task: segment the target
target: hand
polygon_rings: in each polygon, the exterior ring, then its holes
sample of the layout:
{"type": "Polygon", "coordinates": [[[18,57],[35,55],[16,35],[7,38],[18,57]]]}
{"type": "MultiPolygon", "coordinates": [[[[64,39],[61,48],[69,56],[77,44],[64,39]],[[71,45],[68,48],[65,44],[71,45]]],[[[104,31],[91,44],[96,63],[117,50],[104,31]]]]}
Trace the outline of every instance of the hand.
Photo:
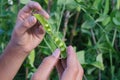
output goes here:
{"type": "Polygon", "coordinates": [[[69,46],[67,50],[67,52],[68,56],[66,60],[59,60],[56,66],[59,76],[59,79],[62,80],[82,80],[83,74],[83,69],[78,60],[75,52],[72,46],[69,46]]]}
{"type": "Polygon", "coordinates": [[[33,75],[31,80],[48,80],[49,77],[51,72],[55,66],[59,59],[60,53],[60,49],[56,49],[55,52],[54,51],[52,55],[45,58],[42,62],[38,69],[33,75]]]}
{"type": "Polygon", "coordinates": [[[33,11],[33,9],[35,13],[39,13],[43,15],[45,18],[49,18],[49,15],[43,10],[39,4],[39,3],[31,1],[26,5],[26,6],[22,8],[18,14],[16,25],[14,29],[10,43],[12,43],[12,46],[19,47],[20,47],[20,49],[27,53],[28,53],[38,45],[43,39],[45,32],[40,24],[38,24],[36,18],[32,15],[33,11]]]}
{"type": "Polygon", "coordinates": [[[60,80],[82,80],[83,74],[83,70],[78,61],[75,53],[72,47],[70,45],[67,50],[68,58],[67,56],[67,60],[64,64],[64,68],[63,65],[59,59],[60,54],[60,50],[58,49],[53,53],[54,54],[50,56],[46,58],[45,58],[39,67],[37,71],[37,72],[34,73],[32,77],[32,80],[48,80],[51,72],[54,67],[55,66],[56,66],[59,76],[60,80]]]}

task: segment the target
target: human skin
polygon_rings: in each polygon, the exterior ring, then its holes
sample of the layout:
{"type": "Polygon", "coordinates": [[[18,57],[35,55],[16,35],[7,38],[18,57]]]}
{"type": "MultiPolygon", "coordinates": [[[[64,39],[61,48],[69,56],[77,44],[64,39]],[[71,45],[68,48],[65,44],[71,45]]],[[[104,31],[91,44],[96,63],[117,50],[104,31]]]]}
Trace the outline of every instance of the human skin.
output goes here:
{"type": "Polygon", "coordinates": [[[40,5],[36,2],[30,1],[32,2],[30,2],[24,7],[19,11],[15,27],[14,28],[11,39],[8,44],[5,50],[1,56],[0,57],[0,80],[13,80],[14,77],[18,71],[21,65],[30,52],[31,51],[36,47],[39,45],[42,40],[44,36],[45,32],[42,27],[41,25],[37,24],[37,21],[35,17],[33,16],[32,15],[32,11],[34,10],[38,13],[42,14],[45,18],[49,18],[49,15],[44,11],[40,5]]]}
{"type": "MultiPolygon", "coordinates": [[[[42,15],[47,19],[49,18],[49,16],[42,8],[37,2],[30,1],[28,4],[19,11],[15,27],[14,28],[11,39],[8,44],[2,55],[0,57],[0,80],[13,80],[13,79],[17,73],[20,67],[25,59],[34,48],[38,46],[43,39],[45,34],[45,32],[43,28],[40,24],[38,24],[36,19],[33,15],[34,12],[32,12],[34,9],[35,13],[38,13],[42,15]]],[[[64,62],[65,67],[63,67],[63,63],[62,65],[59,59],[60,54],[60,50],[58,49],[55,50],[55,52],[53,52],[53,55],[49,56],[43,60],[43,61],[36,72],[34,74],[32,78],[32,80],[46,80],[48,79],[51,72],[55,65],[58,71],[60,80],[82,80],[83,72],[83,70],[77,59],[77,58],[72,46],[69,46],[67,49],[67,58],[64,62]],[[68,75],[71,75],[71,77],[68,77],[68,75]]]]}
{"type": "Polygon", "coordinates": [[[36,72],[33,74],[32,79],[33,80],[49,80],[49,78],[50,74],[52,70],[56,65],[57,72],[58,70],[59,80],[82,80],[83,74],[83,69],[80,64],[78,60],[75,52],[72,46],[69,46],[67,49],[67,56],[66,60],[62,61],[64,62],[62,64],[61,61],[59,59],[60,54],[60,50],[58,49],[52,54],[54,55],[49,56],[43,60],[43,61],[36,72]],[[64,64],[64,68],[63,66],[64,64]]]}

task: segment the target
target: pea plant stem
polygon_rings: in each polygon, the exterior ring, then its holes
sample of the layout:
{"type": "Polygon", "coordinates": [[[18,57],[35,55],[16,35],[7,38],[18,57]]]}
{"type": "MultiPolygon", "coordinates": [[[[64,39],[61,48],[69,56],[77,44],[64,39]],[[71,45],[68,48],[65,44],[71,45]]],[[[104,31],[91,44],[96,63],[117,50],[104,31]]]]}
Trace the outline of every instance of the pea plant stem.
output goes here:
{"type": "Polygon", "coordinates": [[[63,14],[65,10],[65,7],[67,0],[64,1],[66,2],[64,2],[62,10],[60,16],[60,21],[58,22],[57,29],[57,34],[59,31],[60,25],[62,20],[63,14]]]}
{"type": "Polygon", "coordinates": [[[112,66],[113,66],[112,58],[112,54],[111,50],[109,50],[110,60],[110,65],[111,71],[110,69],[111,73],[111,80],[113,80],[114,73],[113,70],[112,66]]]}
{"type": "Polygon", "coordinates": [[[69,21],[70,11],[66,11],[64,22],[63,35],[63,39],[65,42],[65,35],[66,37],[68,23],[69,21]]]}
{"type": "Polygon", "coordinates": [[[116,37],[117,33],[117,29],[115,29],[114,32],[114,34],[112,42],[112,46],[114,46],[114,44],[116,37]]]}
{"type": "Polygon", "coordinates": [[[48,0],[48,4],[47,9],[48,14],[50,14],[51,7],[52,3],[52,0],[48,0]]]}
{"type": "Polygon", "coordinates": [[[78,20],[80,13],[81,12],[77,12],[74,23],[74,26],[71,32],[72,33],[70,39],[70,44],[72,44],[73,39],[75,35],[74,35],[77,25],[78,20]]]}

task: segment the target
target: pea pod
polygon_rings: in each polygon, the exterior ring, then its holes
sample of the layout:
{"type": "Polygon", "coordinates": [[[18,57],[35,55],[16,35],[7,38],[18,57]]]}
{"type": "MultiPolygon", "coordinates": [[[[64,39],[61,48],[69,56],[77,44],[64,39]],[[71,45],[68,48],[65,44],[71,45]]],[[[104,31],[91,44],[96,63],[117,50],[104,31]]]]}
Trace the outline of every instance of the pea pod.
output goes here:
{"type": "MultiPolygon", "coordinates": [[[[54,43],[58,49],[59,47],[61,51],[61,58],[66,58],[66,45],[59,36],[57,36],[55,32],[54,34],[52,28],[48,22],[42,15],[38,14],[34,14],[34,15],[42,25],[44,28],[44,30],[49,34],[47,35],[51,35],[50,36],[54,42],[54,43]]],[[[51,47],[52,47],[52,46],[51,45],[51,47]]]]}

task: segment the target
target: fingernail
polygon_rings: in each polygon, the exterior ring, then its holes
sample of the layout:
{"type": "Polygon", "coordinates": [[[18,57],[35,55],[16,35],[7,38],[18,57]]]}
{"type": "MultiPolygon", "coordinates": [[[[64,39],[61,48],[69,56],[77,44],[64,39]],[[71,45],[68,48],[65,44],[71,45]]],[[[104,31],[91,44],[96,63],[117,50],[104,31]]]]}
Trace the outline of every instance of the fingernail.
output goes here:
{"type": "Polygon", "coordinates": [[[57,58],[59,58],[60,54],[60,49],[56,49],[53,53],[52,55],[57,58]]]}

